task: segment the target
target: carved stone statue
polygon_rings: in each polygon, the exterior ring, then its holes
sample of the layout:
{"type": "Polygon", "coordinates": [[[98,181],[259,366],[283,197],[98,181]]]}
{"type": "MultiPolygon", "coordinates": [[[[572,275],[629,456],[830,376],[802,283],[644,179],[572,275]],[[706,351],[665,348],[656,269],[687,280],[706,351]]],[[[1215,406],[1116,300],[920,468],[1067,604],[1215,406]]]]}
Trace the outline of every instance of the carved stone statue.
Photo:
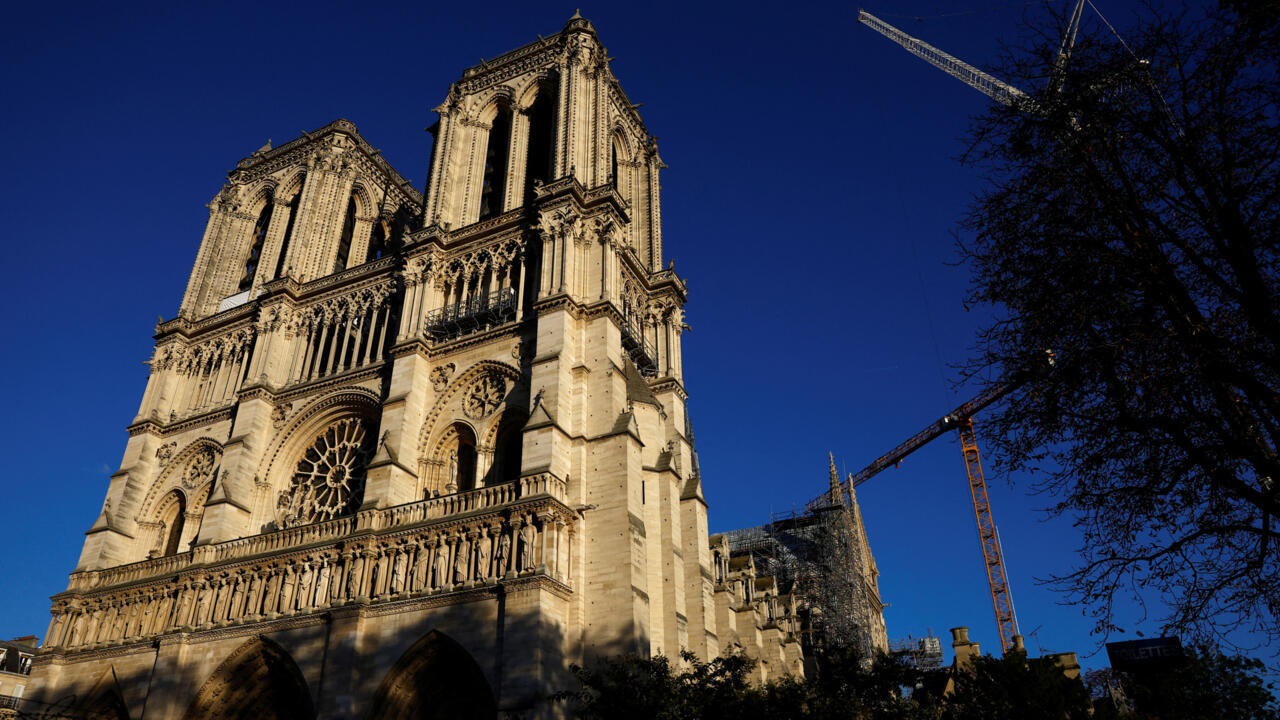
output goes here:
{"type": "Polygon", "coordinates": [[[430,546],[424,543],[417,547],[416,551],[414,564],[412,569],[411,586],[412,590],[416,592],[421,590],[428,585],[429,562],[430,546]]]}
{"type": "Polygon", "coordinates": [[[475,576],[477,580],[482,581],[488,580],[491,576],[489,572],[489,562],[490,548],[492,541],[490,537],[484,535],[477,540],[475,554],[475,576]]]}
{"type": "Polygon", "coordinates": [[[224,577],[218,580],[213,601],[212,621],[222,621],[227,615],[226,609],[228,597],[228,580],[224,577]]]}
{"type": "Polygon", "coordinates": [[[281,582],[281,587],[278,608],[280,612],[285,612],[292,608],[292,603],[294,599],[294,595],[297,585],[297,577],[291,567],[285,568],[281,582]]]}
{"type": "Polygon", "coordinates": [[[405,578],[407,570],[408,561],[407,557],[408,553],[405,549],[397,552],[394,562],[390,592],[399,593],[405,590],[405,578]]]}
{"type": "Polygon", "coordinates": [[[308,600],[311,596],[312,588],[312,584],[314,580],[314,570],[311,562],[304,562],[303,569],[299,583],[297,596],[296,609],[302,609],[308,606],[308,600]]]}
{"type": "Polygon", "coordinates": [[[323,607],[328,601],[328,594],[330,590],[330,583],[331,567],[328,558],[322,558],[315,588],[314,599],[314,604],[319,607],[323,607]]]}
{"type": "Polygon", "coordinates": [[[457,492],[458,488],[457,478],[458,474],[458,458],[456,450],[450,450],[447,465],[447,472],[448,482],[446,486],[446,492],[451,494],[457,492]]]}
{"type": "Polygon", "coordinates": [[[361,581],[364,565],[364,560],[363,556],[357,553],[353,557],[350,570],[347,579],[347,597],[355,599],[359,594],[361,581]]]}
{"type": "Polygon", "coordinates": [[[84,614],[82,613],[76,616],[72,623],[71,628],[70,639],[68,646],[74,647],[79,645],[83,634],[84,626],[84,614]]]}
{"type": "Polygon", "coordinates": [[[519,550],[519,567],[521,572],[531,570],[534,566],[534,547],[536,539],[536,530],[532,522],[527,520],[520,530],[521,542],[519,550]]]}
{"type": "Polygon", "coordinates": [[[436,546],[434,563],[433,564],[434,574],[432,586],[434,590],[442,587],[447,584],[448,562],[448,558],[449,546],[442,540],[436,546]]]}
{"type": "Polygon", "coordinates": [[[290,526],[291,503],[292,497],[288,491],[281,491],[278,495],[275,512],[275,519],[274,523],[275,529],[279,530],[284,529],[290,526]]]}
{"type": "Polygon", "coordinates": [[[198,597],[196,605],[196,611],[194,620],[194,624],[199,625],[203,625],[207,620],[209,609],[211,589],[207,587],[203,587],[198,590],[198,597]]]}
{"type": "Polygon", "coordinates": [[[469,578],[469,571],[470,549],[471,541],[464,537],[460,537],[457,544],[454,562],[454,582],[457,584],[462,584],[467,582],[469,578]]]}
{"type": "Polygon", "coordinates": [[[248,604],[244,610],[244,615],[255,615],[259,614],[261,603],[261,592],[262,580],[259,572],[254,572],[251,576],[248,594],[248,604]]]}
{"type": "Polygon", "coordinates": [[[328,601],[332,604],[343,597],[343,565],[340,559],[335,558],[332,564],[328,601]]]}
{"type": "Polygon", "coordinates": [[[504,530],[499,537],[496,557],[497,563],[495,570],[495,574],[499,576],[505,575],[510,569],[511,546],[512,542],[510,534],[504,530]]]}

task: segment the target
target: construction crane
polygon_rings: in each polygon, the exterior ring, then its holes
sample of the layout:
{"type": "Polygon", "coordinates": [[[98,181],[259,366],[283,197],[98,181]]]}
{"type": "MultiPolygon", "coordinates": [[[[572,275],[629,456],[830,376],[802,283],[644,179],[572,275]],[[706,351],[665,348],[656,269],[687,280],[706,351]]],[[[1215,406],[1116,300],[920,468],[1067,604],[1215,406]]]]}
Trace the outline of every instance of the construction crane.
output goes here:
{"type": "MultiPolygon", "coordinates": [[[[916,38],[860,9],[858,16],[858,21],[898,44],[908,51],[1000,103],[1034,112],[1035,103],[1026,92],[1000,80],[928,43],[916,38]]],[[[1069,17],[1052,74],[1051,87],[1058,88],[1074,45],[1082,15],[1085,0],[1077,0],[1069,17]]]]}
{"type": "MultiPolygon", "coordinates": [[[[972,421],[972,416],[1008,394],[1023,383],[1016,383],[994,385],[924,428],[856,473],[851,473],[840,489],[842,499],[856,487],[886,469],[897,465],[909,455],[942,435],[954,430],[959,434],[980,541],[1003,652],[1013,646],[1013,637],[1018,633],[1016,616],[1000,543],[988,495],[972,421]]],[[[825,503],[829,495],[824,495],[811,503],[825,503]]]]}
{"type": "MultiPolygon", "coordinates": [[[[1013,391],[1021,382],[993,386],[916,434],[856,474],[850,475],[842,495],[888,467],[899,464],[903,458],[944,433],[955,429],[960,438],[980,541],[1003,652],[1008,651],[1017,632],[1017,622],[999,538],[990,505],[972,421],[972,415],[1013,391]]],[[[908,51],[1002,104],[1033,113],[1038,112],[1035,102],[1027,93],[879,19],[863,10],[859,10],[858,21],[898,44],[908,51]]],[[[1059,90],[1077,34],[1085,0],[1076,0],[1065,29],[1050,80],[1050,89],[1059,90]]]]}

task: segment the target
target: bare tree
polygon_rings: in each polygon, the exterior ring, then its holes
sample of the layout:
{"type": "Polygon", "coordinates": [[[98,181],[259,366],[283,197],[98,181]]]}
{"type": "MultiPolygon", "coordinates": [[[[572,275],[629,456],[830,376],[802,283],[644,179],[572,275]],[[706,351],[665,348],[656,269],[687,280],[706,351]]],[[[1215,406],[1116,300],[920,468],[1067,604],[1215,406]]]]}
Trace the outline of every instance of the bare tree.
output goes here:
{"type": "Polygon", "coordinates": [[[1280,136],[1275,32],[1228,9],[1145,20],[1125,30],[1123,43],[1104,23],[1083,31],[1069,62],[1062,63],[1057,28],[1041,28],[1038,41],[1013,55],[1001,73],[1015,86],[1047,88],[1021,109],[998,106],[976,122],[968,160],[984,169],[990,185],[972,204],[960,250],[973,271],[971,301],[995,307],[995,320],[983,330],[966,375],[1016,383],[1045,349],[1057,354],[1056,369],[1025,384],[985,421],[993,456],[1004,470],[1041,471],[1039,486],[1054,498],[1053,511],[1074,518],[1083,534],[1082,561],[1075,571],[1053,579],[1094,612],[1099,633],[1112,632],[1116,597],[1154,593],[1169,607],[1165,628],[1220,640],[1239,629],[1280,637],[1280,457],[1280,136]]]}

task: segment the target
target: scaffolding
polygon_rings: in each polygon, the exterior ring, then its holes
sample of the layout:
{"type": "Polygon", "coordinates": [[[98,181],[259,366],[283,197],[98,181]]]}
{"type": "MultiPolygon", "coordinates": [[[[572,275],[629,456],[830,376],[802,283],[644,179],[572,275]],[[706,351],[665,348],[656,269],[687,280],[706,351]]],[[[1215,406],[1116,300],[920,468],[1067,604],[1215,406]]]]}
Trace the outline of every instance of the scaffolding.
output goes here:
{"type": "Polygon", "coordinates": [[[930,632],[927,636],[917,638],[909,635],[905,638],[891,640],[889,644],[889,655],[903,659],[908,665],[921,670],[931,670],[940,668],[943,663],[943,653],[941,640],[930,632]]]}
{"type": "MultiPolygon", "coordinates": [[[[760,574],[774,576],[780,593],[791,593],[797,597],[801,619],[800,641],[807,656],[813,656],[834,645],[853,647],[866,659],[889,649],[883,621],[883,606],[878,591],[875,567],[855,499],[833,492],[827,504],[812,504],[805,510],[773,513],[768,524],[725,532],[732,555],[751,554],[760,574]]],[[[832,464],[833,487],[840,487],[832,464]]]]}

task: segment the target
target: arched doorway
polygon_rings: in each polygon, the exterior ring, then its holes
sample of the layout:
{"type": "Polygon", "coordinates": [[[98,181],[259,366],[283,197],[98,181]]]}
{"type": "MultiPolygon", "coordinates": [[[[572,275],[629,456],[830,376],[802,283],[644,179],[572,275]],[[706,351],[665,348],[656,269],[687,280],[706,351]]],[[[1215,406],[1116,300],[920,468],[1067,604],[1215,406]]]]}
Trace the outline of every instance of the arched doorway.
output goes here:
{"type": "Polygon", "coordinates": [[[186,720],[311,720],[315,715],[309,689],[299,669],[290,656],[275,643],[265,638],[255,638],[242,645],[217,668],[201,688],[185,716],[186,720]]]}
{"type": "Polygon", "coordinates": [[[405,652],[388,673],[374,698],[368,720],[490,720],[496,717],[496,702],[481,669],[467,651],[444,634],[433,630],[405,652]]]}

